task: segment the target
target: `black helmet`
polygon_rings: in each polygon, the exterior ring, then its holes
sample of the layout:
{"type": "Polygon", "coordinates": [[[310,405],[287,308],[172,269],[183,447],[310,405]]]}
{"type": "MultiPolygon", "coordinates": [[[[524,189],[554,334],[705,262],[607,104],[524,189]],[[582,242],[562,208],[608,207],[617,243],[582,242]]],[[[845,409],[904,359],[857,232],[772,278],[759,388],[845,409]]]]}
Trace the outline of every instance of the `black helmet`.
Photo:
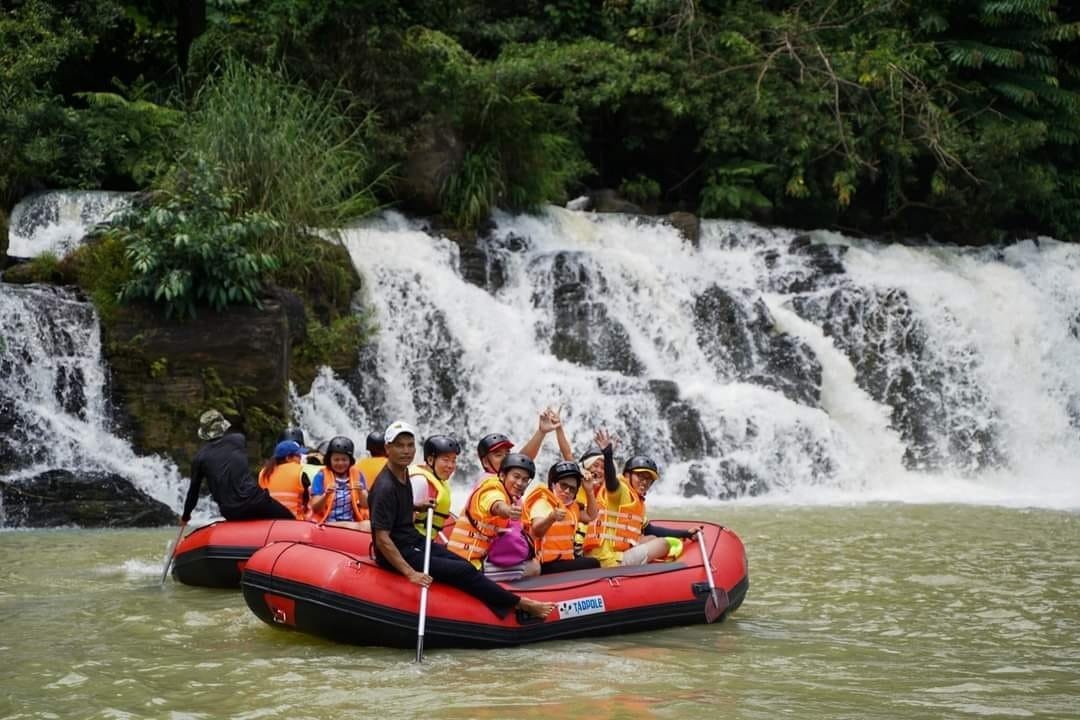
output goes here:
{"type": "Polygon", "coordinates": [[[449,453],[460,454],[461,450],[460,443],[455,439],[446,435],[434,435],[429,437],[424,441],[423,448],[423,456],[425,461],[432,457],[436,457],[440,455],[449,453]]]}
{"type": "Polygon", "coordinates": [[[531,480],[535,475],[535,465],[533,460],[528,456],[522,453],[510,453],[504,458],[499,471],[500,475],[505,473],[514,468],[525,470],[531,480]]]}
{"type": "Polygon", "coordinates": [[[302,447],[305,446],[304,432],[299,427],[291,426],[285,429],[278,438],[278,442],[280,442],[292,440],[302,447]]]}
{"type": "Polygon", "coordinates": [[[591,458],[602,456],[603,454],[600,448],[596,445],[592,445],[583,453],[579,460],[579,465],[584,467],[591,458]]]}
{"type": "Polygon", "coordinates": [[[482,462],[486,455],[496,450],[504,447],[509,448],[513,447],[513,444],[507,436],[501,433],[491,433],[483,437],[479,442],[477,448],[479,458],[482,462]]]}
{"type": "Polygon", "coordinates": [[[373,456],[378,457],[385,456],[385,444],[383,431],[373,431],[368,434],[366,441],[366,450],[373,456]]]}
{"type": "Polygon", "coordinates": [[[325,455],[324,461],[329,465],[329,458],[334,453],[342,453],[348,455],[351,462],[355,462],[355,450],[353,441],[347,437],[341,436],[336,436],[329,441],[325,455]]]}
{"type": "Polygon", "coordinates": [[[563,460],[553,464],[549,470],[548,477],[548,484],[549,488],[555,484],[560,479],[570,477],[577,477],[579,487],[584,477],[580,467],[576,462],[563,460]]]}
{"type": "Polygon", "coordinates": [[[635,455],[628,459],[623,469],[623,474],[626,475],[633,471],[638,471],[642,470],[651,472],[658,477],[659,473],[657,463],[651,458],[644,455],[635,455]]]}

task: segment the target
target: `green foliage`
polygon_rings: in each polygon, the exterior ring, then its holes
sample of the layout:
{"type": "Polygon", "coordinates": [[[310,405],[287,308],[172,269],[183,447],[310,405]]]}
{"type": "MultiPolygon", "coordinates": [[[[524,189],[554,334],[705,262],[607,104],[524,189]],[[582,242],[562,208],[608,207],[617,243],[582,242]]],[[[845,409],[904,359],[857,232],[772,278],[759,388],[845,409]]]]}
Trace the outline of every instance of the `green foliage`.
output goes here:
{"type": "Polygon", "coordinates": [[[194,318],[199,303],[220,311],[229,304],[258,304],[258,294],[267,273],[278,265],[272,256],[255,249],[261,239],[278,228],[278,224],[266,214],[241,209],[242,194],[225,185],[220,169],[203,160],[197,160],[190,169],[177,177],[175,187],[161,191],[148,209],[128,211],[117,218],[111,232],[125,245],[125,254],[131,265],[131,278],[125,282],[120,292],[120,299],[124,301],[143,299],[164,305],[167,317],[194,318]]]}
{"type": "Polygon", "coordinates": [[[433,121],[460,140],[464,152],[442,187],[443,213],[459,227],[475,227],[496,207],[525,211],[559,199],[581,178],[594,187],[616,187],[637,201],[721,215],[751,215],[790,225],[830,225],[974,241],[1008,232],[1040,231],[1073,238],[1080,227],[1080,42],[1080,10],[1060,0],[779,1],[596,0],[422,0],[388,3],[208,0],[206,33],[195,42],[181,89],[159,91],[163,51],[176,24],[176,4],[103,0],[63,4],[27,0],[0,14],[0,158],[0,207],[33,186],[159,185],[176,146],[217,163],[242,197],[239,209],[267,212],[281,224],[258,247],[282,260],[274,280],[301,289],[354,285],[348,271],[336,276],[330,250],[309,248],[309,228],[334,228],[344,219],[411,195],[403,183],[380,182],[433,121]],[[179,139],[171,97],[195,98],[179,139]],[[158,70],[145,85],[132,72],[147,62],[158,70]]]}
{"type": "Polygon", "coordinates": [[[164,357],[155,359],[151,362],[149,371],[152,378],[157,379],[164,377],[168,371],[168,359],[164,357]]]}
{"type": "Polygon", "coordinates": [[[184,117],[180,110],[155,103],[145,98],[147,87],[121,88],[134,98],[130,100],[120,94],[109,92],[75,93],[88,104],[90,108],[82,113],[87,137],[93,147],[102,147],[102,163],[114,173],[131,178],[140,187],[147,187],[158,177],[164,175],[171,167],[173,149],[178,141],[177,134],[184,117]]]}
{"type": "Polygon", "coordinates": [[[497,207],[518,211],[534,211],[544,203],[564,200],[567,186],[590,169],[573,134],[576,123],[574,114],[563,107],[543,101],[521,77],[498,63],[482,64],[445,34],[416,28],[408,34],[409,49],[426,73],[419,90],[435,106],[443,107],[465,144],[465,157],[460,167],[447,178],[441,193],[444,214],[461,229],[474,228],[497,207]]]}
{"type": "Polygon", "coordinates": [[[640,205],[652,204],[659,199],[661,192],[661,186],[657,181],[642,174],[638,175],[631,179],[623,180],[619,187],[619,193],[631,201],[640,205]]]}
{"type": "Polygon", "coordinates": [[[126,253],[126,247],[118,234],[102,229],[95,233],[91,240],[79,246],[62,261],[67,276],[73,276],[76,282],[86,293],[94,304],[103,323],[108,326],[115,318],[122,289],[131,277],[131,264],[126,253]]]}
{"type": "Polygon", "coordinates": [[[28,262],[24,275],[29,282],[44,283],[55,283],[62,281],[62,273],[60,269],[60,260],[55,253],[47,251],[36,256],[28,262]]]}
{"type": "Polygon", "coordinates": [[[186,166],[191,158],[206,158],[221,170],[224,185],[236,189],[237,210],[261,213],[275,220],[274,228],[258,237],[258,249],[277,258],[276,280],[283,285],[300,288],[325,287],[328,282],[336,286],[339,298],[350,281],[351,271],[326,271],[327,254],[324,247],[310,238],[314,229],[333,230],[348,220],[368,214],[379,206],[375,192],[386,173],[377,171],[365,141],[377,123],[373,113],[356,119],[347,93],[328,90],[312,92],[289,81],[280,73],[235,60],[227,62],[220,74],[204,86],[196,98],[196,110],[184,133],[187,155],[180,164],[186,166]]]}
{"type": "Polygon", "coordinates": [[[290,365],[290,378],[302,392],[306,392],[321,367],[328,366],[336,370],[347,371],[355,366],[360,350],[376,331],[370,314],[359,315],[355,314],[343,315],[326,324],[309,311],[306,319],[307,335],[304,341],[294,349],[290,365]]]}
{"type": "Polygon", "coordinates": [[[202,373],[206,396],[204,404],[196,407],[213,407],[230,417],[240,418],[246,435],[252,438],[275,438],[285,424],[285,410],[276,403],[268,403],[258,396],[257,389],[253,386],[236,383],[225,383],[215,368],[209,366],[202,373]]]}
{"type": "Polygon", "coordinates": [[[282,74],[235,59],[226,63],[221,73],[202,88],[196,99],[196,110],[183,138],[193,155],[206,158],[222,169],[224,183],[243,193],[239,199],[243,209],[268,213],[281,223],[281,236],[294,235],[311,227],[330,228],[374,210],[379,205],[372,191],[376,178],[364,140],[364,133],[376,120],[371,114],[353,124],[347,94],[326,90],[314,93],[287,80],[282,74]]]}
{"type": "Polygon", "coordinates": [[[60,165],[67,155],[64,143],[60,142],[71,125],[70,119],[60,101],[51,93],[50,80],[64,58],[85,46],[86,39],[72,22],[60,16],[51,5],[41,0],[30,0],[0,14],[0,157],[6,158],[0,165],[0,205],[10,207],[28,181],[60,165]]]}
{"type": "Polygon", "coordinates": [[[756,188],[755,180],[765,173],[773,169],[772,165],[764,163],[745,162],[716,167],[711,173],[709,181],[702,190],[700,212],[704,217],[741,217],[749,215],[754,211],[767,209],[773,207],[771,201],[756,188]]]}
{"type": "Polygon", "coordinates": [[[87,62],[124,22],[119,3],[102,0],[62,7],[40,0],[25,0],[0,13],[0,158],[0,206],[9,206],[29,188],[42,183],[55,187],[98,188],[106,179],[123,184],[148,182],[162,166],[173,140],[169,133],[179,114],[149,102],[145,96],[148,86],[142,83],[132,92],[139,96],[131,103],[118,96],[111,102],[97,102],[98,93],[62,92],[71,86],[95,81],[84,70],[87,62]]]}

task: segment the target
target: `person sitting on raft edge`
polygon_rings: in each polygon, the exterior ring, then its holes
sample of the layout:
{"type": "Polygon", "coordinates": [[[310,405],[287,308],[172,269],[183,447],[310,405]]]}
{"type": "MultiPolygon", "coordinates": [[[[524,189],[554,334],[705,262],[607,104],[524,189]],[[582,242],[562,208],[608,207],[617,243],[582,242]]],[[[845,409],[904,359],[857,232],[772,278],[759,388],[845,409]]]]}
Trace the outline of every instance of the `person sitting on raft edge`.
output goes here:
{"type": "Polygon", "coordinates": [[[431,543],[429,573],[422,573],[426,539],[415,527],[415,512],[425,512],[434,505],[433,499],[419,505],[415,504],[409,477],[409,466],[415,458],[417,432],[407,423],[396,421],[385,430],[384,438],[388,462],[370,491],[369,500],[376,563],[385,569],[398,571],[414,584],[429,588],[434,579],[446,583],[472,595],[488,606],[497,617],[504,618],[512,609],[518,609],[533,617],[546,618],[554,608],[554,603],[538,601],[512,593],[486,577],[469,562],[437,544],[431,543]]]}
{"type": "Polygon", "coordinates": [[[231,425],[219,411],[212,409],[203,413],[199,420],[198,437],[205,442],[192,460],[191,478],[181,517],[181,524],[186,526],[197,503],[202,482],[206,480],[213,498],[225,520],[272,519],[294,519],[294,513],[272,498],[267,490],[260,487],[249,466],[244,435],[236,431],[228,432],[231,425]]]}

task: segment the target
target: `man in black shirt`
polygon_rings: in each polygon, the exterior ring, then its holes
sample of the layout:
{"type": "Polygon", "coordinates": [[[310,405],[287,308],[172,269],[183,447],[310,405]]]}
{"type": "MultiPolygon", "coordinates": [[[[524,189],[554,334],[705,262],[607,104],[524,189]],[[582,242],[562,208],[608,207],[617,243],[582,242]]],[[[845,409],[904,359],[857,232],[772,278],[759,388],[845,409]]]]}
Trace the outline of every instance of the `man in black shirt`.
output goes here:
{"type": "Polygon", "coordinates": [[[217,410],[209,410],[200,417],[199,437],[208,442],[198,451],[193,459],[190,484],[181,518],[181,524],[186,524],[197,502],[203,479],[207,481],[211,495],[218,506],[222,515],[228,520],[261,519],[294,519],[293,513],[270,496],[266,489],[260,488],[248,464],[245,437],[239,432],[225,433],[231,425],[217,410]]]}
{"type": "Polygon", "coordinates": [[[416,431],[406,423],[396,421],[387,428],[384,437],[388,463],[377,477],[368,499],[371,515],[371,526],[374,537],[376,561],[384,568],[398,571],[415,584],[428,588],[435,579],[458,588],[483,601],[500,619],[515,607],[535,617],[545,618],[555,605],[519,596],[506,590],[482,574],[470,563],[440,545],[432,544],[428,575],[422,572],[426,539],[415,527],[414,513],[426,511],[435,502],[430,500],[423,504],[414,506],[412,491],[408,476],[408,465],[414,460],[416,449],[416,431]]]}

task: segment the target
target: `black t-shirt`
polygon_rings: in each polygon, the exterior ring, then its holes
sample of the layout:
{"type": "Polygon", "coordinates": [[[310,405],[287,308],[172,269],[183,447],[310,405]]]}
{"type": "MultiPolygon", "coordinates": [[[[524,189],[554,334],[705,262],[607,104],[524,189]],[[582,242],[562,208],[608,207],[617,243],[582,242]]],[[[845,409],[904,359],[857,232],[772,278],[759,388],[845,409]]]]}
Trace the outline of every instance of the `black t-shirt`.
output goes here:
{"type": "Polygon", "coordinates": [[[220,438],[210,441],[199,450],[192,461],[191,482],[184,506],[184,516],[189,516],[197,502],[201,481],[206,480],[213,498],[221,509],[241,507],[259,498],[261,490],[248,464],[245,436],[239,433],[228,433],[220,438]]]}
{"type": "Polygon", "coordinates": [[[372,533],[379,530],[389,531],[391,540],[403,554],[409,549],[424,545],[425,541],[424,537],[414,526],[414,508],[411,484],[399,482],[387,465],[377,476],[368,498],[372,533]]]}

